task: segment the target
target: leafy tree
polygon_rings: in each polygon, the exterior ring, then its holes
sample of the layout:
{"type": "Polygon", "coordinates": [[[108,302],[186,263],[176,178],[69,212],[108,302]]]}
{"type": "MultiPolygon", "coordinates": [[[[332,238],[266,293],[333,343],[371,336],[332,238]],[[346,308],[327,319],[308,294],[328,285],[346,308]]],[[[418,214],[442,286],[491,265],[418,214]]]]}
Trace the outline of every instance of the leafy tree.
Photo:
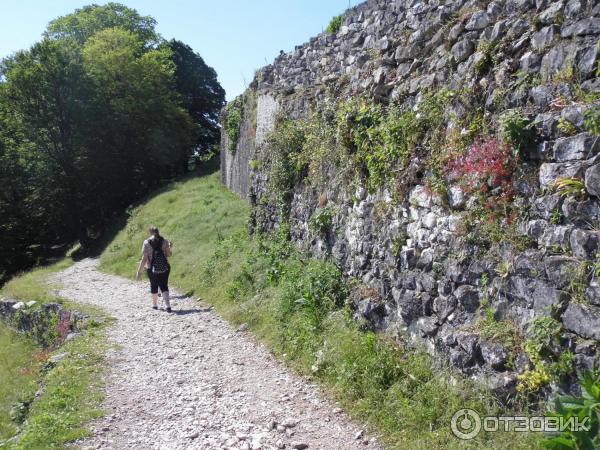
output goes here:
{"type": "Polygon", "coordinates": [[[8,268],[12,266],[24,267],[33,261],[27,255],[27,249],[30,244],[31,233],[30,220],[26,220],[27,214],[24,203],[27,196],[27,175],[21,163],[17,154],[4,144],[4,138],[8,139],[5,123],[0,113],[0,160],[0,182],[4,187],[0,192],[0,214],[2,218],[2,231],[0,241],[0,260],[4,262],[0,267],[0,283],[9,275],[8,268]]]}
{"type": "Polygon", "coordinates": [[[115,215],[159,185],[186,171],[191,156],[213,144],[218,134],[216,119],[225,97],[215,73],[191,48],[178,41],[162,42],[154,30],[155,20],[117,3],[110,3],[104,6],[92,5],[53,21],[49,26],[42,41],[4,60],[0,65],[0,181],[5,186],[0,192],[0,283],[12,273],[34,263],[54,246],[77,240],[87,248],[115,215]]]}
{"type": "Polygon", "coordinates": [[[0,83],[0,182],[4,188],[0,190],[0,214],[1,220],[0,247],[0,284],[15,271],[27,267],[36,262],[38,258],[48,253],[50,245],[63,241],[69,234],[62,212],[64,206],[60,202],[60,196],[53,193],[56,187],[53,183],[55,179],[55,174],[45,155],[37,151],[27,137],[27,128],[23,127],[19,116],[15,114],[7,95],[7,83],[0,83]]]}
{"type": "Polygon", "coordinates": [[[96,107],[92,113],[94,128],[87,133],[94,141],[89,145],[98,149],[93,153],[101,158],[94,164],[111,176],[102,183],[123,187],[122,192],[113,192],[116,203],[125,204],[158,184],[184,170],[193,151],[194,132],[190,117],[179,105],[179,98],[174,88],[174,66],[169,48],[163,48],[141,53],[141,43],[134,34],[117,28],[100,31],[87,42],[83,50],[84,66],[94,88],[96,107]],[[110,158],[101,157],[106,148],[110,148],[112,154],[110,158]]]}
{"type": "Polygon", "coordinates": [[[202,57],[194,52],[192,48],[180,41],[172,40],[165,44],[172,53],[172,58],[175,65],[176,89],[182,97],[183,103],[196,126],[198,131],[196,143],[198,153],[204,153],[213,145],[218,142],[220,131],[218,124],[219,114],[224,104],[225,92],[217,80],[217,75],[214,69],[206,65],[202,57]]]}
{"type": "Polygon", "coordinates": [[[82,44],[89,38],[98,32],[104,29],[117,27],[131,32],[138,36],[142,43],[147,47],[159,44],[160,38],[155,30],[156,20],[149,16],[142,16],[135,10],[118,3],[111,2],[104,5],[92,4],[76,10],[72,13],[58,18],[50,22],[43,36],[53,39],[70,38],[82,44]]]}
{"type": "Polygon", "coordinates": [[[78,168],[86,161],[77,133],[79,123],[85,115],[85,95],[86,86],[81,66],[77,62],[79,58],[78,49],[68,41],[51,41],[46,39],[26,51],[20,52],[5,62],[5,82],[3,99],[8,103],[7,114],[11,119],[11,125],[21,137],[18,147],[30,165],[34,164],[38,171],[35,179],[39,194],[43,193],[47,201],[47,217],[56,219],[56,223],[66,223],[74,234],[83,240],[85,226],[80,220],[85,204],[83,197],[85,183],[78,168]],[[42,171],[50,176],[47,180],[42,179],[42,171]]]}

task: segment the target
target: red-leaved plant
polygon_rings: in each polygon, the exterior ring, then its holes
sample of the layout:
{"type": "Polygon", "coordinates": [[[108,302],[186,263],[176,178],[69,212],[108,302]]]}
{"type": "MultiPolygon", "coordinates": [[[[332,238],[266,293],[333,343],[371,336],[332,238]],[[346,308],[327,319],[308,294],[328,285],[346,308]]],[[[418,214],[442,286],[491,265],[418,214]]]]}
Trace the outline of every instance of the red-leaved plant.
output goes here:
{"type": "Polygon", "coordinates": [[[61,341],[64,341],[70,332],[71,332],[72,326],[71,316],[70,313],[65,314],[59,314],[59,321],[57,325],[57,332],[59,337],[61,341]]]}
{"type": "Polygon", "coordinates": [[[504,196],[511,195],[512,190],[511,181],[518,165],[518,156],[514,153],[509,145],[494,137],[479,138],[468,150],[465,154],[449,162],[446,170],[448,177],[452,180],[459,181],[467,192],[473,192],[478,190],[482,193],[501,186],[504,196]]]}

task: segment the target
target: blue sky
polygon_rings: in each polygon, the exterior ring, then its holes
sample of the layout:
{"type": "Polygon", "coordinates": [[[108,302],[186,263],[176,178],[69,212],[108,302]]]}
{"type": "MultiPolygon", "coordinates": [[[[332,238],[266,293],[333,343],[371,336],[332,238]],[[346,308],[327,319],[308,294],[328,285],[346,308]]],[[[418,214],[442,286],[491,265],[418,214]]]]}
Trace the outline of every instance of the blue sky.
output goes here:
{"type": "MultiPolygon", "coordinates": [[[[256,69],[270,63],[280,50],[288,51],[322,31],[333,16],[344,11],[349,5],[354,6],[361,0],[222,0],[218,1],[198,0],[121,0],[123,4],[136,9],[143,15],[151,15],[158,21],[157,30],[167,39],[176,38],[188,44],[204,57],[206,62],[216,70],[229,100],[241,93],[251,80],[256,69]]],[[[54,18],[71,12],[75,9],[90,3],[105,4],[104,0],[10,0],[3,2],[0,13],[0,58],[28,47],[39,39],[48,22],[54,18]]]]}

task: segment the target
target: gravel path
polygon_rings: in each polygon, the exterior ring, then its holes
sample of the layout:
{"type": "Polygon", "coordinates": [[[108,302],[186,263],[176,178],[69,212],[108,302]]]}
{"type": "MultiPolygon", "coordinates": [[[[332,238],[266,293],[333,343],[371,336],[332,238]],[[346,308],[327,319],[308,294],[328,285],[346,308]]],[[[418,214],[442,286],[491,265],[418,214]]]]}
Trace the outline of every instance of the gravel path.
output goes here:
{"type": "Polygon", "coordinates": [[[120,449],[266,449],[285,448],[334,449],[377,448],[377,443],[362,436],[362,430],[353,423],[312,385],[289,371],[247,333],[235,330],[208,307],[190,298],[174,298],[173,313],[151,310],[146,284],[102,273],[97,270],[97,260],[86,259],[56,275],[62,287],[60,295],[75,301],[100,306],[119,320],[109,329],[109,340],[117,346],[106,355],[110,368],[106,376],[105,417],[91,424],[93,437],[77,444],[83,448],[120,449]]]}

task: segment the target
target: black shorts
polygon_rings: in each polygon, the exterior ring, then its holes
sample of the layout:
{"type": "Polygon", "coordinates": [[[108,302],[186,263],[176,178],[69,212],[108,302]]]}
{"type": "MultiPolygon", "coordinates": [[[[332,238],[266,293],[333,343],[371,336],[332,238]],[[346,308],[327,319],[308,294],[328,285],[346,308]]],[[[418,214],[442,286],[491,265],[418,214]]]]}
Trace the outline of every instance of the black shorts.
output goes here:
{"type": "Polygon", "coordinates": [[[157,294],[160,287],[161,292],[165,292],[169,290],[168,285],[168,281],[170,270],[166,272],[162,273],[153,273],[151,269],[147,269],[147,274],[150,281],[150,290],[151,294],[157,294]]]}

